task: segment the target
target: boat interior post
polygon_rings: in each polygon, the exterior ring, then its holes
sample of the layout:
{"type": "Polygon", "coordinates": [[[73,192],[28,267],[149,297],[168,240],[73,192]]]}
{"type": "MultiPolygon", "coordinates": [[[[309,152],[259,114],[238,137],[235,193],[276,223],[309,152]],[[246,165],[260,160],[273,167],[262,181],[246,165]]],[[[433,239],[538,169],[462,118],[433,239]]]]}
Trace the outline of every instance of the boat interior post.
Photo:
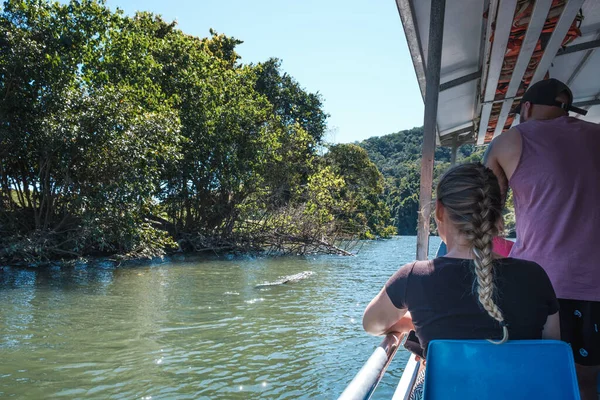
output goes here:
{"type": "MultiPolygon", "coordinates": [[[[431,210],[434,158],[436,142],[437,120],[439,96],[439,90],[425,90],[424,132],[422,152],[420,184],[420,197],[417,242],[417,260],[424,260],[428,258],[430,214],[431,210]]],[[[446,0],[431,0],[430,14],[428,54],[426,68],[426,81],[429,87],[439,88],[441,67],[445,8],[446,0]]]]}
{"type": "MultiPolygon", "coordinates": [[[[600,0],[463,0],[459,1],[431,0],[395,0],[425,107],[418,231],[417,259],[427,259],[431,196],[435,146],[451,146],[454,151],[464,144],[486,145],[503,132],[518,123],[515,111],[527,87],[541,79],[556,78],[568,84],[574,95],[574,105],[588,111],[586,115],[576,117],[600,124],[600,0]]],[[[371,373],[361,370],[340,398],[347,399],[369,399],[395,353],[390,352],[385,363],[380,361],[371,373]]],[[[400,381],[393,396],[395,400],[408,399],[421,364],[414,357],[401,350],[407,361],[400,381]]],[[[398,335],[387,336],[376,352],[398,339],[398,335]]]]}

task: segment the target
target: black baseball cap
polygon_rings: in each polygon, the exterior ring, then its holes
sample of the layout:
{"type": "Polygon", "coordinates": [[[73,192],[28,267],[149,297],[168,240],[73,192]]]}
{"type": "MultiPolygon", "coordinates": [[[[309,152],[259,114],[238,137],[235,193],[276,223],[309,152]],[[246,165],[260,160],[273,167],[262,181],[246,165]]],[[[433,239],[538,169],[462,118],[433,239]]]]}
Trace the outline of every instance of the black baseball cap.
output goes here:
{"type": "Polygon", "coordinates": [[[583,115],[587,115],[587,110],[586,110],[573,106],[573,94],[567,85],[556,79],[552,78],[537,82],[529,87],[522,98],[519,105],[515,109],[516,113],[520,114],[522,104],[529,102],[533,104],[553,106],[559,107],[567,111],[571,111],[583,115]],[[567,103],[565,103],[555,100],[561,93],[566,93],[569,99],[567,103]]]}

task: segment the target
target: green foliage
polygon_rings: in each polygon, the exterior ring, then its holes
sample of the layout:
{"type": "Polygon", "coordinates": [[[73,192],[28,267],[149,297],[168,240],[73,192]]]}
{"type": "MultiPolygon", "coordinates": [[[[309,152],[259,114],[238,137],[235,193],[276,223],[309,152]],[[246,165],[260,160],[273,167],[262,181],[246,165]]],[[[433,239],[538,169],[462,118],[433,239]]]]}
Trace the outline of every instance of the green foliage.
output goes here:
{"type": "Polygon", "coordinates": [[[314,138],[315,143],[321,142],[326,129],[326,120],[328,116],[322,109],[323,105],[320,94],[307,93],[290,75],[280,72],[281,62],[276,59],[271,59],[256,66],[258,77],[256,84],[256,90],[265,96],[273,106],[275,113],[283,124],[288,126],[297,124],[314,138]]]}
{"type": "MultiPolygon", "coordinates": [[[[106,47],[108,34],[118,30],[116,17],[100,4],[92,1],[74,2],[68,5],[35,1],[8,1],[1,16],[3,51],[0,55],[0,92],[5,100],[1,105],[0,137],[2,141],[2,193],[16,192],[19,202],[3,197],[2,230],[15,231],[34,242],[39,238],[47,240],[48,245],[34,246],[29,253],[33,259],[98,251],[127,252],[138,248],[143,241],[143,216],[153,204],[153,196],[158,195],[158,179],[165,164],[176,159],[179,145],[179,123],[176,115],[151,86],[130,85],[126,82],[107,82],[101,86],[89,85],[95,69],[89,68],[99,57],[99,50],[106,47]],[[140,100],[155,104],[153,108],[140,108],[140,100]],[[93,221],[94,229],[86,229],[87,221],[93,221]]],[[[169,240],[162,240],[154,250],[160,252],[169,240]]]]}
{"type": "Polygon", "coordinates": [[[504,218],[504,234],[509,237],[516,237],[516,216],[515,212],[514,199],[512,190],[509,190],[508,195],[506,201],[505,209],[503,214],[504,218]]]}
{"type": "Polygon", "coordinates": [[[327,118],[320,94],[307,92],[292,77],[282,72],[280,62],[274,58],[255,65],[242,64],[235,48],[242,41],[211,31],[209,38],[195,38],[177,29],[176,24],[144,11],[131,17],[109,10],[102,0],[72,1],[66,4],[41,0],[7,0],[0,15],[0,133],[0,260],[33,262],[91,254],[120,254],[134,257],[158,255],[179,244],[191,243],[191,248],[244,241],[244,248],[261,249],[267,235],[297,235],[319,241],[340,235],[385,236],[393,232],[387,225],[389,213],[381,198],[384,187],[382,176],[363,150],[353,145],[332,146],[325,157],[319,155],[327,118]]]}
{"type": "Polygon", "coordinates": [[[384,189],[384,181],[383,176],[376,166],[369,158],[367,151],[354,144],[337,144],[329,147],[329,151],[324,158],[325,163],[330,166],[335,173],[344,179],[345,184],[340,193],[343,207],[338,214],[337,219],[339,224],[344,224],[346,229],[352,232],[361,231],[363,238],[372,238],[377,236],[388,237],[395,234],[394,229],[389,227],[390,212],[382,197],[384,189]]]}
{"type": "Polygon", "coordinates": [[[308,188],[309,198],[306,204],[306,208],[305,212],[309,215],[315,215],[319,224],[326,224],[334,220],[335,207],[340,203],[339,199],[340,193],[343,189],[345,185],[344,179],[338,175],[327,165],[314,174],[309,177],[307,186],[308,188]]]}
{"type": "MultiPolygon", "coordinates": [[[[397,228],[398,234],[405,235],[416,235],[419,205],[421,149],[423,136],[423,128],[419,127],[379,137],[373,137],[358,144],[366,150],[370,158],[383,174],[385,185],[383,198],[390,210],[393,225],[397,228]]],[[[441,176],[450,167],[451,152],[449,148],[438,147],[435,154],[434,175],[434,188],[441,176]]],[[[471,145],[463,145],[457,155],[458,162],[469,162],[480,161],[484,150],[471,145]]]]}
{"type": "MultiPolygon", "coordinates": [[[[357,144],[366,150],[370,158],[382,172],[385,180],[385,184],[383,197],[390,210],[393,224],[401,235],[416,235],[419,205],[421,148],[423,135],[422,127],[399,132],[384,136],[371,138],[357,144]]],[[[450,166],[451,152],[449,148],[437,147],[435,155],[433,188],[435,188],[439,179],[450,166]]],[[[457,163],[481,162],[486,148],[470,145],[463,145],[458,150],[457,163]]],[[[515,218],[512,192],[509,193],[504,214],[506,234],[513,235],[515,230],[515,218]]],[[[436,232],[435,222],[431,222],[431,232],[436,232]]]]}

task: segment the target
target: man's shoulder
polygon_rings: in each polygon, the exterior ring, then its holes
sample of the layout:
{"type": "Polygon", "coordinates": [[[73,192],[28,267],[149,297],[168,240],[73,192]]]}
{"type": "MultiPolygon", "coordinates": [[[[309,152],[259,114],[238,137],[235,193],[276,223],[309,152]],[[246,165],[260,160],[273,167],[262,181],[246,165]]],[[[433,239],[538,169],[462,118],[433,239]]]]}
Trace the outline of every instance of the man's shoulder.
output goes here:
{"type": "Polygon", "coordinates": [[[569,117],[568,122],[571,123],[581,126],[587,128],[585,129],[594,130],[600,132],[600,124],[588,121],[583,120],[579,118],[569,117]]]}
{"type": "Polygon", "coordinates": [[[496,138],[492,141],[495,141],[501,146],[513,147],[516,144],[521,144],[521,133],[518,127],[515,126],[502,133],[496,138]]]}
{"type": "Polygon", "coordinates": [[[519,130],[515,127],[513,127],[499,135],[498,137],[494,138],[488,146],[488,148],[484,157],[484,162],[488,161],[492,157],[497,157],[500,155],[509,154],[513,152],[520,152],[521,148],[521,134],[519,130]]]}

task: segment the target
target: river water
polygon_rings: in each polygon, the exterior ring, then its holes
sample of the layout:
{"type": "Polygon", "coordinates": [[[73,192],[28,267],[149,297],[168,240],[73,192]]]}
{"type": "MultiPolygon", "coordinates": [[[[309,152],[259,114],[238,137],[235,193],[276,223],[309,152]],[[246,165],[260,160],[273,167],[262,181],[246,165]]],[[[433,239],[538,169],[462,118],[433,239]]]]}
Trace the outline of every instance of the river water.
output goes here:
{"type": "MultiPolygon", "coordinates": [[[[415,237],[397,237],[391,240],[366,242],[357,257],[326,256],[271,258],[229,257],[115,268],[110,266],[51,268],[41,270],[0,268],[0,398],[115,399],[329,399],[337,397],[382,339],[366,335],[362,329],[361,317],[366,305],[399,266],[415,258],[415,237]],[[258,284],[305,271],[313,271],[313,275],[295,283],[257,288],[258,284]]],[[[401,349],[373,398],[390,398],[409,353],[401,349]]],[[[431,249],[436,249],[440,239],[432,238],[431,249]]]]}

